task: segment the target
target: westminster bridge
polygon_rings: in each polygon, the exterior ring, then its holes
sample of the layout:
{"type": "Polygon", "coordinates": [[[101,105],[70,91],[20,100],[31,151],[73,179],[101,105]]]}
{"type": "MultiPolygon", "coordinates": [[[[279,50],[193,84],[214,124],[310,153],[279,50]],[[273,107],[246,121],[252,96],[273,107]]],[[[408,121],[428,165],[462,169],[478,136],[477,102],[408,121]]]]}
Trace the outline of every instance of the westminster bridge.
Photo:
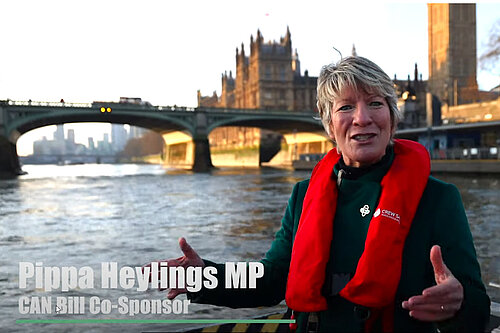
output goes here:
{"type": "Polygon", "coordinates": [[[172,106],[160,106],[107,102],[81,103],[49,102],[17,101],[8,100],[0,102],[0,173],[7,174],[17,174],[21,172],[16,146],[18,138],[23,134],[34,129],[50,125],[84,122],[102,122],[124,124],[146,128],[162,134],[177,131],[187,132],[192,138],[194,146],[193,171],[203,172],[209,170],[212,166],[208,138],[208,134],[217,127],[230,126],[256,127],[270,130],[284,134],[295,132],[319,132],[322,128],[321,122],[315,116],[314,112],[295,112],[279,110],[231,109],[199,107],[195,108],[172,106]]]}

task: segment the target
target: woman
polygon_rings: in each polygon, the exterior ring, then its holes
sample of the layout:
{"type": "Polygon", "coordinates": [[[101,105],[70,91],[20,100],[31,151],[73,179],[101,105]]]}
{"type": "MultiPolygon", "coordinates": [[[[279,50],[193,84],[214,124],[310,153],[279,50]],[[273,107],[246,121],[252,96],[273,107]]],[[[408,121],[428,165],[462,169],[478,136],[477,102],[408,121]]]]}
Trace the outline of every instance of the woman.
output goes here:
{"type": "MultiPolygon", "coordinates": [[[[318,82],[318,108],[325,130],[337,146],[315,167],[310,180],[300,182],[294,187],[282,224],[270,249],[262,261],[266,270],[255,290],[226,290],[223,283],[224,266],[202,260],[182,237],[179,244],[185,256],[169,261],[169,266],[217,266],[219,283],[217,288],[188,294],[192,301],[234,307],[247,307],[278,304],[284,297],[297,319],[298,331],[315,330],[325,332],[397,331],[401,332],[424,331],[481,331],[489,316],[489,300],[483,285],[465,212],[457,189],[430,176],[430,163],[427,151],[419,143],[392,139],[400,116],[392,81],[376,64],[362,57],[347,57],[337,63],[323,67],[318,82]]],[[[172,299],[186,290],[172,289],[167,296],[172,299]]]]}

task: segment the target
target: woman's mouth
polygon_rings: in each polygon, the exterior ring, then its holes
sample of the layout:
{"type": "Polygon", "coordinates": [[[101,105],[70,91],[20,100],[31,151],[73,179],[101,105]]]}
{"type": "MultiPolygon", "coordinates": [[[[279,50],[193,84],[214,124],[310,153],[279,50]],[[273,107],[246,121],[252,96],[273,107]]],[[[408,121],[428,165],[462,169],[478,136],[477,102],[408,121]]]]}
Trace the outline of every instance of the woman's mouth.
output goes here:
{"type": "Polygon", "coordinates": [[[352,136],[351,139],[356,140],[354,141],[362,142],[367,141],[376,135],[372,133],[368,133],[370,134],[357,134],[352,136]]]}

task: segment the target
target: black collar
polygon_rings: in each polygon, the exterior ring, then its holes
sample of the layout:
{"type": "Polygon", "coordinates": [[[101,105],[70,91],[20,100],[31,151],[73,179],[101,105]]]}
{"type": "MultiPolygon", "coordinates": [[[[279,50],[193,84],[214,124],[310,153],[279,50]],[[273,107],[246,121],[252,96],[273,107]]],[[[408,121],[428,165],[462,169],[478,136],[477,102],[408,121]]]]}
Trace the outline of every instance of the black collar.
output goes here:
{"type": "Polygon", "coordinates": [[[391,159],[392,154],[393,150],[392,145],[389,145],[386,149],[385,155],[383,156],[381,160],[374,164],[364,167],[355,167],[347,166],[344,161],[342,156],[339,160],[335,168],[340,172],[342,169],[342,177],[348,179],[355,180],[373,170],[378,168],[383,165],[387,164],[391,159]]]}

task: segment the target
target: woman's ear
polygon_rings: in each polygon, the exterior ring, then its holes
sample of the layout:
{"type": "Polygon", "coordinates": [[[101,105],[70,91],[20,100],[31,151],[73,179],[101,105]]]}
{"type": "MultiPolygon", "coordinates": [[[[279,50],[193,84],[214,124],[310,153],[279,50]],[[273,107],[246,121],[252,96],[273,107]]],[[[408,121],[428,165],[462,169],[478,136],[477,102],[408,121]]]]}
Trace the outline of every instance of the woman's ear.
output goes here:
{"type": "Polygon", "coordinates": [[[336,142],[335,136],[334,133],[334,128],[332,123],[330,123],[329,128],[329,135],[330,139],[334,142],[336,142]]]}

